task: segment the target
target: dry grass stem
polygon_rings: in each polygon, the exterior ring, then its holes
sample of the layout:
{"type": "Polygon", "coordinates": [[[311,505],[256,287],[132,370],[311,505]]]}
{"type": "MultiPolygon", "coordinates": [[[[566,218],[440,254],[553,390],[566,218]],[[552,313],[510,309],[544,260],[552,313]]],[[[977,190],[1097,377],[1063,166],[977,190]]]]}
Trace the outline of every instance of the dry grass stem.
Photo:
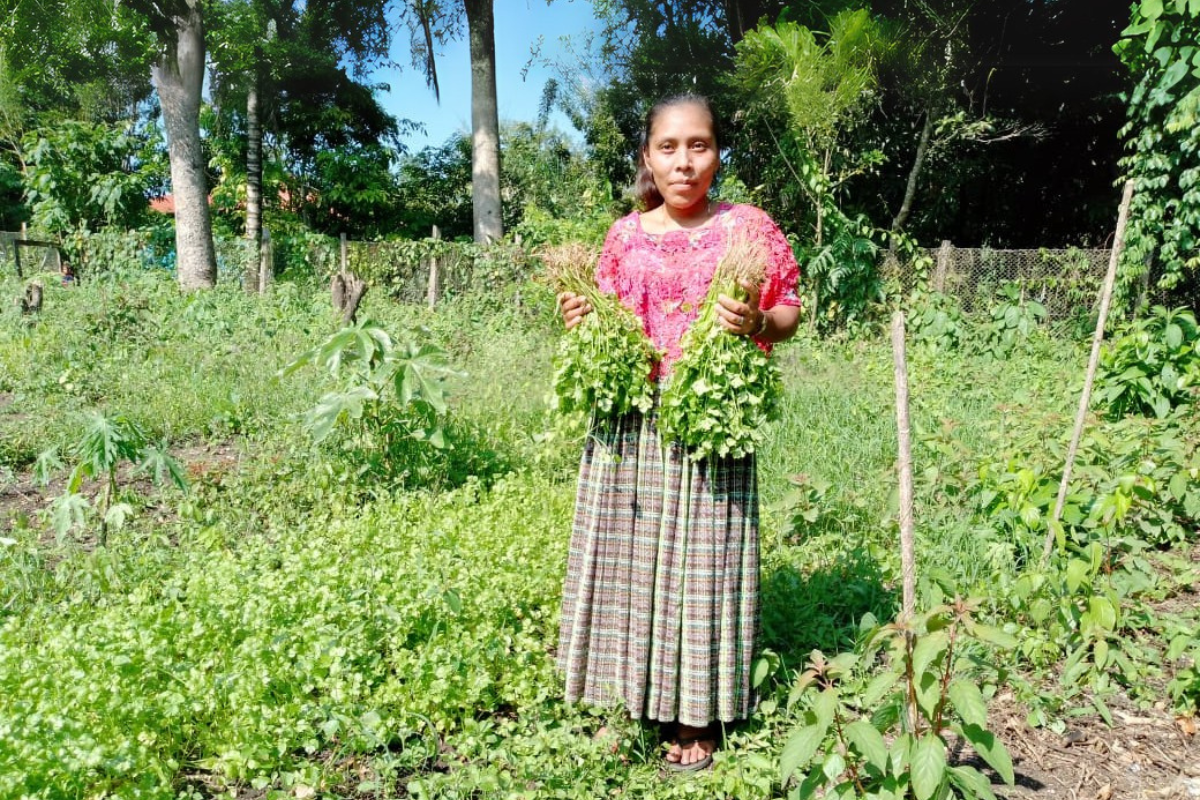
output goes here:
{"type": "Polygon", "coordinates": [[[595,290],[595,270],[599,255],[598,250],[592,246],[575,242],[543,248],[539,254],[545,267],[547,277],[558,291],[567,291],[577,294],[593,294],[595,290]]]}

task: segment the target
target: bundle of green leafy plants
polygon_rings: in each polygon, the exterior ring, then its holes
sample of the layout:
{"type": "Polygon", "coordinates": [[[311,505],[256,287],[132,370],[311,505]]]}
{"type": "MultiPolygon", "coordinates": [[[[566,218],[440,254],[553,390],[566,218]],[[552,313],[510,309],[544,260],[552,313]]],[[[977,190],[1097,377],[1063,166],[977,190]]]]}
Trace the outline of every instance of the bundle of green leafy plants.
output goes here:
{"type": "Polygon", "coordinates": [[[649,380],[652,367],[659,355],[644,331],[642,321],[613,295],[601,292],[593,275],[598,253],[584,244],[571,243],[543,250],[541,255],[548,276],[558,292],[568,292],[585,297],[593,309],[563,337],[554,362],[555,408],[566,413],[581,411],[603,416],[616,416],[635,410],[648,413],[653,403],[653,386],[649,380]]]}
{"type": "Polygon", "coordinates": [[[782,381],[777,367],[750,337],[729,334],[722,326],[716,310],[721,293],[743,302],[749,298],[745,285],[762,285],[766,257],[760,244],[741,236],[733,237],[715,271],[699,315],[686,332],[681,343],[682,356],[673,364],[671,377],[662,393],[657,426],[664,440],[680,442],[696,460],[711,456],[741,458],[754,452],[765,440],[764,424],[778,416],[782,381]]]}

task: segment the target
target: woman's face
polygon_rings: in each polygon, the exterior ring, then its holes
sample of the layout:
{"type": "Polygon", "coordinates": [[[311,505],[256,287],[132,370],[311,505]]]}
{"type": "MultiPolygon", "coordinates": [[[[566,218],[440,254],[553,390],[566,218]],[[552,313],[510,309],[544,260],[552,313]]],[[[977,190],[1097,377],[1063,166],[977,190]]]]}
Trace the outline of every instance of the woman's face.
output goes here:
{"type": "Polygon", "coordinates": [[[707,195],[719,165],[719,159],[711,117],[702,106],[692,103],[681,103],[662,110],[654,121],[646,148],[642,156],[666,205],[671,208],[685,213],[707,209],[707,195]]]}

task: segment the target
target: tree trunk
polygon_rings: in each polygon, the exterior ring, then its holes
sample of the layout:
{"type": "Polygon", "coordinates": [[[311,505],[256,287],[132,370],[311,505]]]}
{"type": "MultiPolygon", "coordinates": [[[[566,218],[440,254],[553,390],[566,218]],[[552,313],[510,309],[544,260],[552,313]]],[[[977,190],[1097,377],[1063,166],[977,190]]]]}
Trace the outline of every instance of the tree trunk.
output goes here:
{"type": "MultiPolygon", "coordinates": [[[[927,108],[924,123],[919,140],[916,155],[908,176],[905,194],[899,211],[893,220],[890,229],[893,234],[899,232],[905,223],[911,211],[919,174],[928,150],[932,128],[932,112],[927,108]]],[[[890,246],[894,247],[894,237],[892,237],[890,246]]]]}
{"type": "Polygon", "coordinates": [[[493,0],[463,0],[468,22],[472,81],[472,121],[473,139],[472,162],[474,238],[477,243],[499,240],[503,233],[501,213],[499,131],[497,98],[493,0]]]}
{"type": "Polygon", "coordinates": [[[256,49],[256,68],[250,84],[247,99],[247,169],[245,234],[249,244],[245,268],[244,287],[247,292],[261,291],[260,278],[262,255],[262,228],[261,224],[262,204],[262,130],[259,109],[259,81],[257,71],[257,62],[261,55],[256,49]]]}
{"type": "Polygon", "coordinates": [[[205,60],[205,38],[199,0],[188,0],[179,5],[179,15],[172,18],[174,36],[163,37],[164,51],[152,68],[152,79],[158,92],[168,141],[172,188],[176,211],[177,274],[180,285],[185,289],[210,288],[215,285],[217,273],[199,129],[199,115],[205,60]]]}

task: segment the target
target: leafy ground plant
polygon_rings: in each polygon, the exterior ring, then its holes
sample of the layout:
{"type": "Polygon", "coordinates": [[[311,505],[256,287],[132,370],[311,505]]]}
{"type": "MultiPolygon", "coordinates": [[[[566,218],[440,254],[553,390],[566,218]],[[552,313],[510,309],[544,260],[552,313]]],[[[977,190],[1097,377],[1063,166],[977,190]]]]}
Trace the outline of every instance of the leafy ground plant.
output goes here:
{"type": "Polygon", "coordinates": [[[781,777],[786,786],[795,777],[789,800],[805,800],[818,795],[841,798],[994,798],[989,779],[972,765],[949,763],[950,737],[967,742],[1007,785],[1015,783],[1012,761],[1004,745],[987,727],[986,703],[982,691],[966,674],[967,659],[960,652],[966,639],[1011,647],[1011,637],[974,619],[975,601],[956,599],[953,603],[939,606],[909,622],[900,621],[878,628],[861,652],[842,653],[829,661],[816,650],[791,692],[791,704],[809,701],[781,756],[781,777]],[[870,678],[871,666],[881,645],[891,652],[885,670],[870,678]]]}
{"type": "Polygon", "coordinates": [[[365,320],[334,333],[282,369],[279,377],[285,377],[309,363],[322,367],[342,383],[342,388],[324,395],[304,417],[304,423],[315,443],[320,443],[339,426],[347,427],[351,446],[369,450],[378,445],[382,453],[390,454],[398,439],[409,438],[427,442],[438,449],[445,444],[441,419],[447,410],[445,379],[458,373],[449,365],[443,350],[431,342],[396,342],[382,327],[365,320]],[[384,401],[389,392],[394,395],[395,404],[384,401]]]}
{"type": "Polygon", "coordinates": [[[1200,384],[1200,329],[1193,314],[1186,309],[1155,306],[1148,317],[1131,321],[1119,331],[1113,342],[1102,351],[1094,403],[1107,409],[1108,416],[1114,420],[1129,415],[1166,417],[1174,407],[1191,403],[1200,384]]]}
{"type": "MultiPolygon", "coordinates": [[[[139,424],[124,415],[106,416],[100,412],[91,412],[86,418],[86,424],[79,439],[66,447],[67,457],[75,463],[67,483],[66,492],[54,500],[50,507],[50,517],[60,540],[74,528],[83,528],[94,505],[81,494],[83,480],[100,480],[103,487],[94,507],[99,517],[99,545],[106,546],[109,527],[120,527],[133,511],[131,504],[122,502],[116,503],[118,470],[124,463],[139,472],[149,472],[157,486],[168,481],[181,489],[186,489],[187,481],[179,464],[168,454],[165,443],[152,444],[139,424]]],[[[54,472],[63,465],[59,447],[55,447],[43,452],[38,459],[37,472],[43,483],[48,483],[54,472]]]]}
{"type": "Polygon", "coordinates": [[[633,409],[648,413],[653,403],[653,386],[648,378],[658,355],[643,329],[642,322],[613,295],[601,292],[595,283],[594,270],[598,255],[594,249],[581,244],[569,244],[545,249],[542,256],[548,276],[558,291],[586,297],[593,310],[563,337],[556,357],[553,383],[557,409],[565,413],[580,412],[605,416],[626,414],[633,409]]]}
{"type": "Polygon", "coordinates": [[[744,238],[734,238],[717,266],[698,318],[693,322],[681,341],[681,356],[672,366],[672,375],[661,397],[658,427],[665,440],[679,442],[696,460],[711,456],[739,458],[753,453],[766,439],[765,423],[777,417],[782,386],[778,368],[751,338],[729,334],[720,323],[716,310],[721,293],[744,302],[748,296],[744,285],[762,284],[765,256],[759,244],[744,238]]]}

